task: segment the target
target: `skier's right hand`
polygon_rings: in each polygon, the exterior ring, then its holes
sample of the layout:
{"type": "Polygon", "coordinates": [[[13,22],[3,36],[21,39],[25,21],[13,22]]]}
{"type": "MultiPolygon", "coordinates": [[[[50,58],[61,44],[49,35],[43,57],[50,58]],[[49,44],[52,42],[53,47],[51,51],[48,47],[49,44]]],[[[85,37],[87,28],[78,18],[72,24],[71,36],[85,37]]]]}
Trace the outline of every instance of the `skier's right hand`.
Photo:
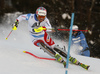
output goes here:
{"type": "Polygon", "coordinates": [[[17,19],[13,25],[12,23],[12,30],[17,30],[18,25],[19,23],[17,19]]]}

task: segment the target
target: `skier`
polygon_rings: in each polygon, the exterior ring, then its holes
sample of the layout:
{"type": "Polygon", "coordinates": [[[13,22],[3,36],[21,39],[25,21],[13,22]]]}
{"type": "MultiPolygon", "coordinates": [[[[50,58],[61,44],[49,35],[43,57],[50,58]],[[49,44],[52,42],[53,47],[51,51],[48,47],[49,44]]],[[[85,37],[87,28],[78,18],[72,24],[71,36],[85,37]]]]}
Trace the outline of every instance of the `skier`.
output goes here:
{"type": "MultiPolygon", "coordinates": [[[[55,57],[58,62],[63,63],[64,67],[66,67],[66,63],[62,57],[61,55],[63,55],[64,56],[65,54],[65,58],[67,56],[67,52],[64,51],[64,53],[58,51],[61,50],[62,52],[62,48],[61,48],[55,44],[55,43],[50,37],[47,33],[47,32],[51,32],[53,31],[49,29],[52,29],[51,25],[48,18],[46,17],[47,13],[47,11],[44,7],[40,7],[38,8],[37,9],[35,14],[24,14],[19,16],[16,20],[12,27],[13,30],[17,30],[18,25],[21,21],[26,20],[28,21],[28,25],[30,34],[32,41],[32,42],[35,46],[39,47],[45,51],[47,53],[53,57],[55,57]]],[[[70,56],[69,60],[73,63],[76,64],[80,63],[74,58],[70,56]]],[[[83,66],[86,67],[88,66],[83,66]]]]}
{"type": "MultiPolygon", "coordinates": [[[[72,45],[72,46],[76,47],[77,51],[78,49],[78,54],[81,55],[90,57],[90,53],[88,45],[86,41],[86,39],[83,33],[81,32],[83,31],[73,31],[72,34],[72,43],[71,41],[72,45]]],[[[78,30],[78,26],[77,25],[73,25],[72,30],[78,30]]]]}

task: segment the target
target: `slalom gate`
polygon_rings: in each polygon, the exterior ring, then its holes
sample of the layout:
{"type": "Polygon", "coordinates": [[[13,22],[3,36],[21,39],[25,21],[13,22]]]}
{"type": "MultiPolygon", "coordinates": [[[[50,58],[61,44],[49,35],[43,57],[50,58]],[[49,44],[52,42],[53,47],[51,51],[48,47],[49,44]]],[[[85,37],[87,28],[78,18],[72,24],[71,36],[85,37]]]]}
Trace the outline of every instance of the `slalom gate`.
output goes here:
{"type": "Polygon", "coordinates": [[[73,12],[71,17],[73,18],[71,18],[70,31],[69,39],[68,50],[67,56],[66,59],[67,57],[66,64],[66,69],[65,74],[68,74],[68,70],[69,60],[70,49],[71,41],[72,32],[72,28],[74,20],[74,14],[73,12]]]}

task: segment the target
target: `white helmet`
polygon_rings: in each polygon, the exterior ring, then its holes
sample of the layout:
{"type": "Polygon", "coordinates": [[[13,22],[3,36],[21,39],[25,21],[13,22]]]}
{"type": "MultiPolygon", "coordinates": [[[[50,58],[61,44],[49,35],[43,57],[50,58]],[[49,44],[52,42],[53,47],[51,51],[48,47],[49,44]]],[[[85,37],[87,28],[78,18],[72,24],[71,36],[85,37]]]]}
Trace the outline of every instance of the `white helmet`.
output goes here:
{"type": "Polygon", "coordinates": [[[36,13],[37,17],[38,15],[42,16],[46,16],[47,14],[47,10],[43,7],[39,7],[38,9],[37,7],[36,13]]]}
{"type": "Polygon", "coordinates": [[[73,25],[72,30],[78,30],[78,26],[77,25],[73,25]]]}

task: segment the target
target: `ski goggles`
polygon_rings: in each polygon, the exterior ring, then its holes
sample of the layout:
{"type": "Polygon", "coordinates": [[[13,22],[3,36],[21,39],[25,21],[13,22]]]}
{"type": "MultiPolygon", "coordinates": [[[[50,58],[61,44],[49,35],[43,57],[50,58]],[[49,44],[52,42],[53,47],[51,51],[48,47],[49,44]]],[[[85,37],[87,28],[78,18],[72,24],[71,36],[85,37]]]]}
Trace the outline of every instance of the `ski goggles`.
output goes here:
{"type": "Polygon", "coordinates": [[[42,16],[38,15],[38,18],[41,19],[45,19],[46,16],[42,16]]]}

